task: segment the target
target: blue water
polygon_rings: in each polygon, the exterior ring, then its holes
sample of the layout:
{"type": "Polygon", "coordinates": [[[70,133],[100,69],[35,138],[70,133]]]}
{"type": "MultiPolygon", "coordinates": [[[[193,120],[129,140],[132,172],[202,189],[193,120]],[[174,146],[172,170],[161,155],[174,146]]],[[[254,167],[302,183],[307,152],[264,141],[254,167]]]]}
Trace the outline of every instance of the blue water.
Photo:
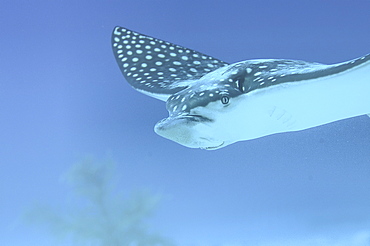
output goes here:
{"type": "MultiPolygon", "coordinates": [[[[131,88],[121,74],[112,53],[110,39],[113,28],[118,25],[199,51],[230,63],[254,58],[284,58],[327,63],[336,63],[359,57],[370,52],[370,2],[365,0],[291,1],[200,0],[194,1],[165,0],[105,1],[5,1],[0,2],[0,246],[47,245],[113,245],[113,243],[99,244],[99,235],[94,239],[97,244],[89,244],[91,237],[82,235],[79,242],[72,238],[79,232],[67,231],[66,238],[49,230],[54,224],[50,221],[27,223],[24,214],[38,204],[51,209],[62,218],[72,211],[86,211],[88,205],[80,193],[76,194],[65,179],[65,173],[89,156],[94,163],[103,164],[110,160],[116,163],[114,187],[109,202],[114,202],[120,193],[124,195],[123,208],[138,191],[144,189],[149,193],[141,205],[153,206],[148,198],[162,196],[151,217],[142,216],[148,231],[169,239],[174,245],[187,246],[343,245],[370,246],[370,117],[362,116],[299,132],[274,135],[255,140],[240,142],[216,151],[208,151],[186,148],[156,135],[153,130],[155,123],[168,115],[164,103],[139,93],[131,88]]],[[[88,169],[93,177],[102,172],[88,169]]],[[[83,188],[89,189],[88,183],[79,183],[83,188]]],[[[121,223],[129,223],[124,215],[121,223]]]]}

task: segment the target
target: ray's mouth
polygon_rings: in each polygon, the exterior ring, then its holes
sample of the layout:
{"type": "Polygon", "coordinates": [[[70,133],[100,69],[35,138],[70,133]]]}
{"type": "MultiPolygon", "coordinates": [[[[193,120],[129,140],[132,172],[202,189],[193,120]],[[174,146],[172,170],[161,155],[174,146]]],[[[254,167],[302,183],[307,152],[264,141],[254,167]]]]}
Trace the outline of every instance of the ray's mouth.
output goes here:
{"type": "Polygon", "coordinates": [[[201,115],[187,114],[183,114],[185,115],[181,115],[179,118],[187,119],[194,122],[213,122],[213,120],[207,117],[201,115]]]}
{"type": "Polygon", "coordinates": [[[220,145],[209,147],[200,147],[200,149],[209,150],[215,150],[222,147],[223,146],[225,142],[223,141],[220,145]]]}

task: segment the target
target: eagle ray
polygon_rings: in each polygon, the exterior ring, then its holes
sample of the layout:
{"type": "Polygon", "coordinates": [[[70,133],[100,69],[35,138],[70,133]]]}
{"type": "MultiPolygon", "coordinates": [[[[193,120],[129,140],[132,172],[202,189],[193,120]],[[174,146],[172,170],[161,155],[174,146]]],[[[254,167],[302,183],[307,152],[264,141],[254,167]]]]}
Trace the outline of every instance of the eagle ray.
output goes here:
{"type": "Polygon", "coordinates": [[[123,27],[115,27],[112,34],[113,53],[124,77],[133,88],[147,95],[165,101],[169,116],[156,124],[154,129],[157,134],[191,148],[200,148],[209,150],[218,149],[239,141],[248,140],[278,133],[303,130],[347,118],[363,115],[370,115],[370,54],[350,61],[329,65],[313,62],[282,59],[260,59],[243,61],[231,64],[196,51],[133,31],[123,27]]]}

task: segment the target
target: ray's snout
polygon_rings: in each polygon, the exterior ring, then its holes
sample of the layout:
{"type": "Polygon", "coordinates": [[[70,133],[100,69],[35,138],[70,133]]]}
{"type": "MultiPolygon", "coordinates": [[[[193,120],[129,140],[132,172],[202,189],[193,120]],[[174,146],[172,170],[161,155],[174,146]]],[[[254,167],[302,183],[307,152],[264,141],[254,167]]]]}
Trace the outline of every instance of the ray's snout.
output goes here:
{"type": "Polygon", "coordinates": [[[193,146],[192,144],[194,137],[194,129],[191,128],[196,124],[192,121],[186,118],[173,117],[169,117],[160,121],[155,125],[154,130],[157,134],[163,137],[171,140],[186,146],[189,147],[196,147],[198,146],[193,146]]]}
{"type": "Polygon", "coordinates": [[[209,134],[210,127],[206,125],[213,121],[206,117],[199,115],[182,115],[180,116],[171,116],[167,118],[160,121],[156,124],[154,129],[157,134],[163,137],[178,143],[184,146],[191,148],[200,148],[209,150],[214,149],[220,148],[224,146],[224,141],[217,140],[212,137],[213,134],[209,134]]]}

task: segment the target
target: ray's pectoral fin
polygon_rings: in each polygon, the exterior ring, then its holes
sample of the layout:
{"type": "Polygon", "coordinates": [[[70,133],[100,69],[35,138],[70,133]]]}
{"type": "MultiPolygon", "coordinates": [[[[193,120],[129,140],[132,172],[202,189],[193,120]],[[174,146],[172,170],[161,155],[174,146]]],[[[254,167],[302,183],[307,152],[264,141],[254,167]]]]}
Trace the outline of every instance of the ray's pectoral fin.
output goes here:
{"type": "Polygon", "coordinates": [[[115,27],[112,36],[112,40],[113,52],[120,69],[126,79],[132,87],[141,92],[148,95],[165,101],[171,95],[185,88],[204,75],[212,71],[229,64],[222,61],[193,50],[161,40],[120,27],[115,27]]]}
{"type": "Polygon", "coordinates": [[[369,116],[370,118],[370,114],[366,114],[369,116]]]}

